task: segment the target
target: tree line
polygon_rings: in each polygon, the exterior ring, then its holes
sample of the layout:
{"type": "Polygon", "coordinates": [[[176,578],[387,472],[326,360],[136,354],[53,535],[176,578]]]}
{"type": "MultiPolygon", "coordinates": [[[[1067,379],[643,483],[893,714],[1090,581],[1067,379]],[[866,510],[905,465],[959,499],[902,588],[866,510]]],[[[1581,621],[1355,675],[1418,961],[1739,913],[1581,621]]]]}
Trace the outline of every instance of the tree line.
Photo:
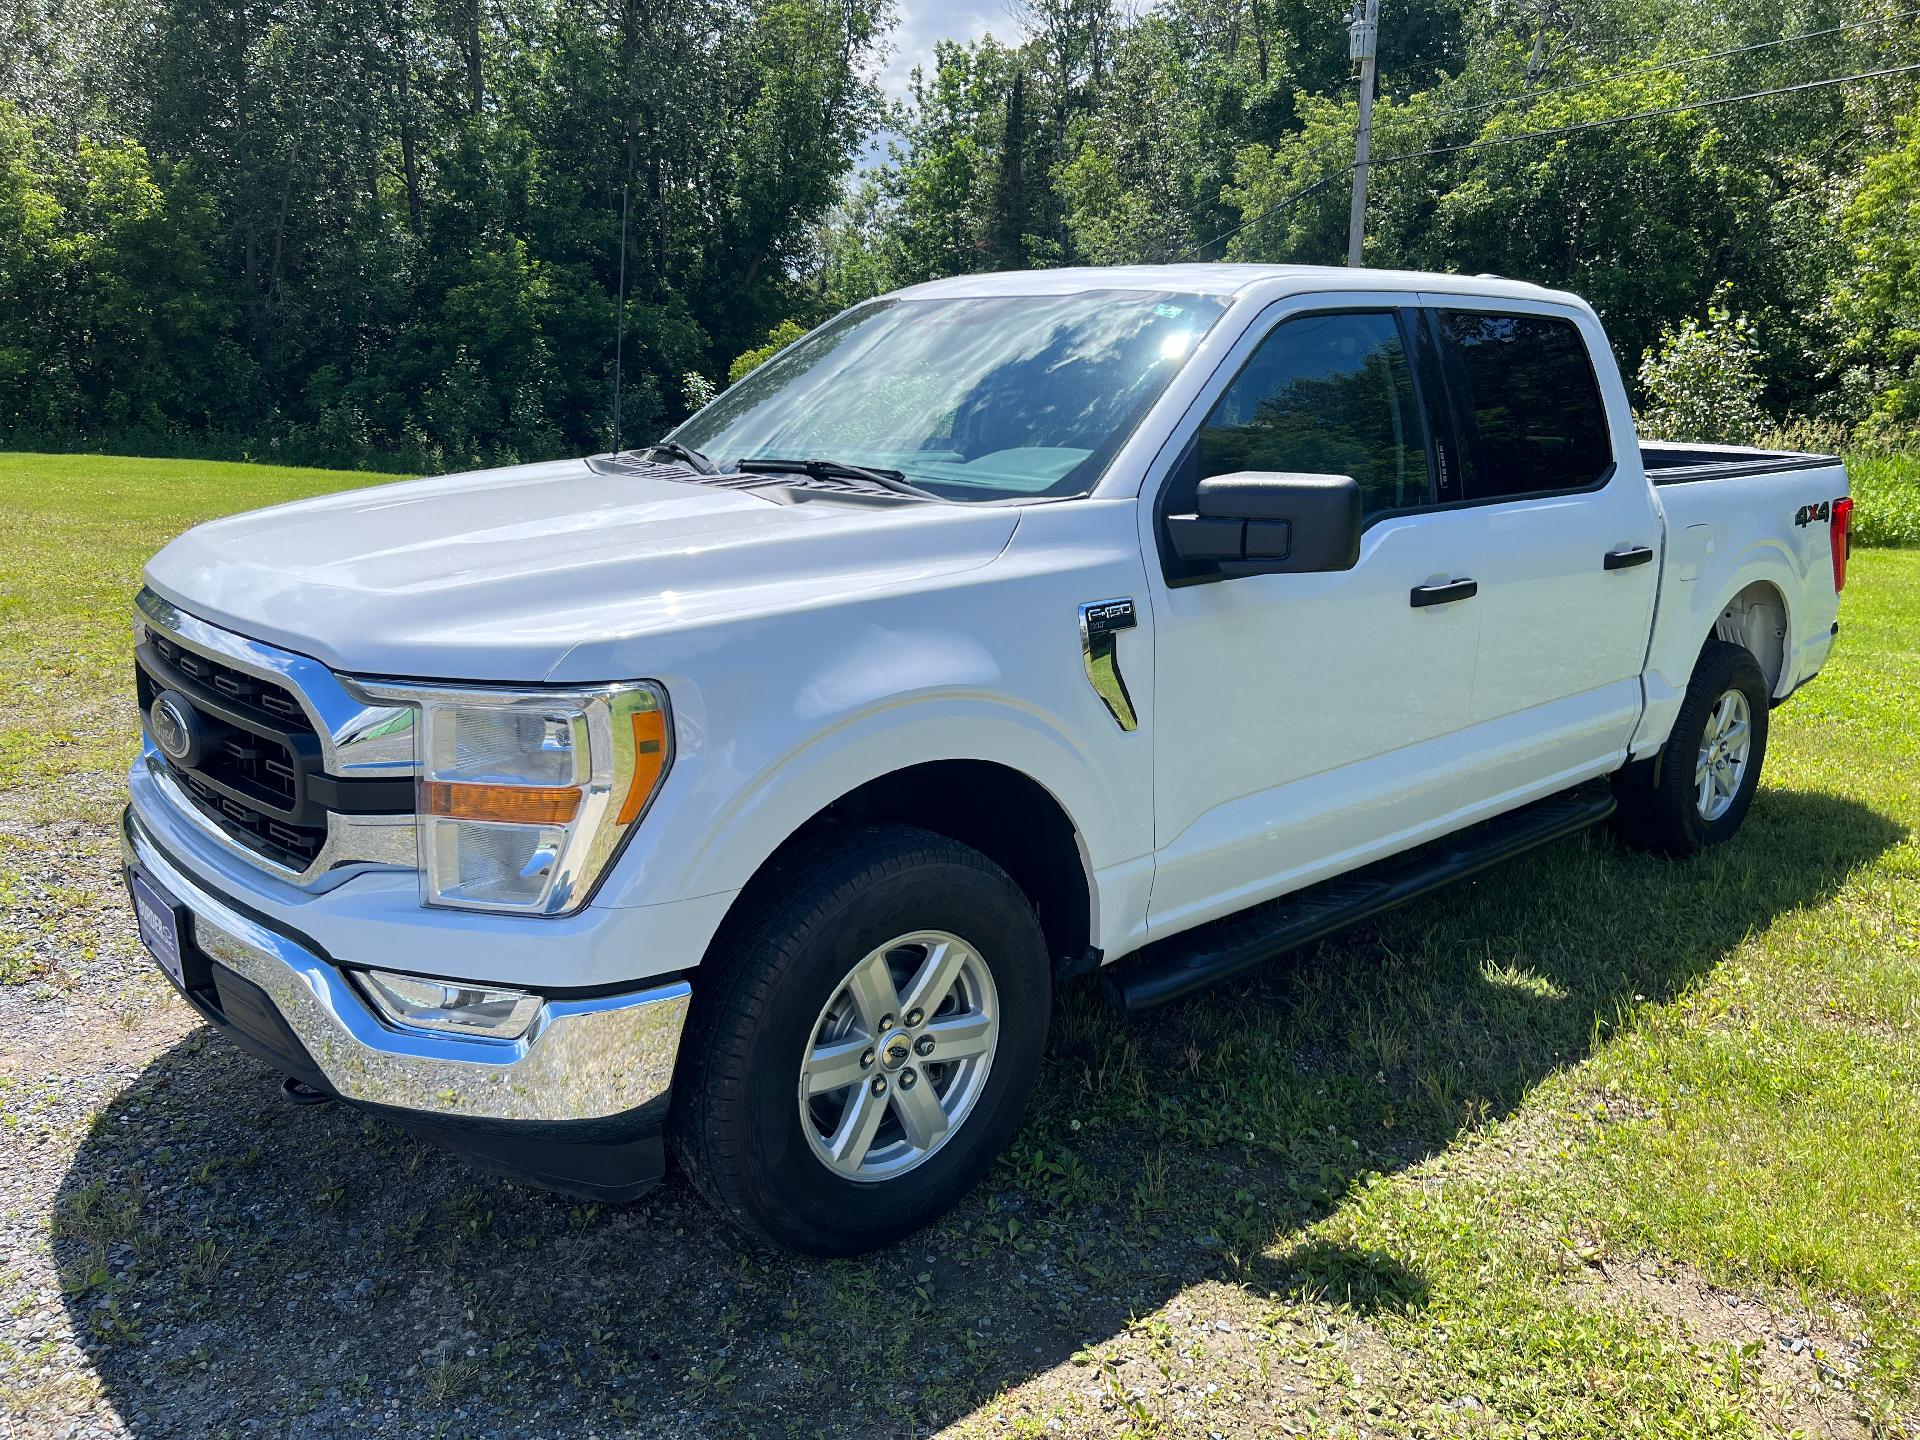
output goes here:
{"type": "Polygon", "coordinates": [[[717,370],[791,312],[811,233],[883,112],[872,64],[889,22],[884,0],[14,0],[6,103],[0,103],[0,427],[14,435],[174,448],[196,444],[421,469],[606,447],[626,200],[624,380],[629,434],[650,435],[683,410],[682,377],[717,370]]]}
{"type": "MultiPolygon", "coordinates": [[[[846,304],[918,279],[985,269],[1206,259],[1341,263],[1357,95],[1338,0],[1017,0],[999,36],[939,46],[896,105],[876,83],[895,17],[882,0],[0,0],[0,437],[6,442],[230,453],[422,470],[604,449],[619,327],[625,436],[648,439],[782,341],[846,304]]],[[[1899,438],[1920,421],[1920,119],[1920,13],[1884,0],[1389,0],[1383,5],[1367,264],[1498,273],[1579,290],[1599,307],[1651,411],[1696,432],[1799,418],[1899,438]]]]}

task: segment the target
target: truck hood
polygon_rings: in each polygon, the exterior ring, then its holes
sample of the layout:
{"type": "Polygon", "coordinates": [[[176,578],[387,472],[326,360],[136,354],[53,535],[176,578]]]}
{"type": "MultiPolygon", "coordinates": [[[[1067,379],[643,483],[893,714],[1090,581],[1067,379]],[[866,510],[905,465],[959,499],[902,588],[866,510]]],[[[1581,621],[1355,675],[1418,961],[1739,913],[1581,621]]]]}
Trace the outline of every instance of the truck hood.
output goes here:
{"type": "Polygon", "coordinates": [[[640,636],[773,610],[803,608],[886,587],[908,587],[986,564],[1004,549],[1018,521],[1017,508],[924,503],[868,505],[827,495],[787,504],[756,493],[644,476],[601,474],[577,459],[387,485],[277,506],[203,524],[172,542],[147,565],[147,584],[183,609],[232,630],[318,659],[342,672],[395,677],[514,682],[630,679],[610,669],[640,636]]]}

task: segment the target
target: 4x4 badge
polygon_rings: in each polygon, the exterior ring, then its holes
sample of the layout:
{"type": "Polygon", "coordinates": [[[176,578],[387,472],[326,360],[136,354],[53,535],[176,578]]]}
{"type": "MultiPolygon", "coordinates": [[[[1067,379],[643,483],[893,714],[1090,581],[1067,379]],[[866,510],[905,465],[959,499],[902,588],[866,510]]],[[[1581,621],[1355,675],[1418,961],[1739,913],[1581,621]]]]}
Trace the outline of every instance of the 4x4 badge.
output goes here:
{"type": "Polygon", "coordinates": [[[1831,515],[1831,501],[1824,501],[1817,504],[1804,505],[1797,510],[1794,519],[1794,525],[1803,527],[1816,521],[1827,521],[1831,515]]]}
{"type": "Polygon", "coordinates": [[[1084,665],[1089,682],[1123,731],[1132,732],[1137,728],[1137,717],[1117,662],[1117,641],[1119,633],[1137,625],[1134,601],[1129,597],[1082,604],[1079,608],[1079,623],[1084,665]]]}

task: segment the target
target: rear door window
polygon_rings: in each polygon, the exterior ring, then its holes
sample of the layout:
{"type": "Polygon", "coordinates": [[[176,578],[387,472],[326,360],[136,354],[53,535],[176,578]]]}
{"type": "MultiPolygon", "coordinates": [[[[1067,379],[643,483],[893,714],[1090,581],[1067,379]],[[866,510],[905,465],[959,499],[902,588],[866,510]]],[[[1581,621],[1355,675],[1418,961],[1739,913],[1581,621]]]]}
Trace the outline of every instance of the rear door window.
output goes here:
{"type": "Polygon", "coordinates": [[[1541,315],[1441,310],[1436,316],[1456,412],[1468,431],[1462,463],[1464,496],[1468,501],[1587,489],[1603,482],[1614,462],[1606,411],[1587,347],[1578,327],[1568,320],[1541,315]]]}

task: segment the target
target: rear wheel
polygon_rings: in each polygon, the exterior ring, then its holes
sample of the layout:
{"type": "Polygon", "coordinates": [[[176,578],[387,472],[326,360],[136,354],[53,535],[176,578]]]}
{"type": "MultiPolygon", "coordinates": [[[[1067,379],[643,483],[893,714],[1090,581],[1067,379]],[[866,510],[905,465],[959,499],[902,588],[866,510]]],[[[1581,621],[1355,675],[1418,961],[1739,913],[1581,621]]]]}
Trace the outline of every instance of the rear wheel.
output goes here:
{"type": "Polygon", "coordinates": [[[1667,742],[1652,761],[1628,767],[1616,782],[1623,831],[1632,842],[1665,854],[1686,855],[1730,839],[1743,822],[1756,790],[1767,744],[1770,694],[1764,674],[1751,652],[1728,642],[1713,640],[1703,649],[1667,742]]]}
{"type": "Polygon", "coordinates": [[[1050,986],[1044,939],[1030,904],[1010,878],[978,851],[922,829],[890,825],[850,828],[818,847],[782,859],[756,881],[700,975],[675,1089],[671,1139],[682,1168],[707,1199],[750,1236],[820,1254],[849,1254],[881,1246],[942,1214],[974,1184],[1016,1129],[1035,1080],[1046,1036],[1050,986]]]}

